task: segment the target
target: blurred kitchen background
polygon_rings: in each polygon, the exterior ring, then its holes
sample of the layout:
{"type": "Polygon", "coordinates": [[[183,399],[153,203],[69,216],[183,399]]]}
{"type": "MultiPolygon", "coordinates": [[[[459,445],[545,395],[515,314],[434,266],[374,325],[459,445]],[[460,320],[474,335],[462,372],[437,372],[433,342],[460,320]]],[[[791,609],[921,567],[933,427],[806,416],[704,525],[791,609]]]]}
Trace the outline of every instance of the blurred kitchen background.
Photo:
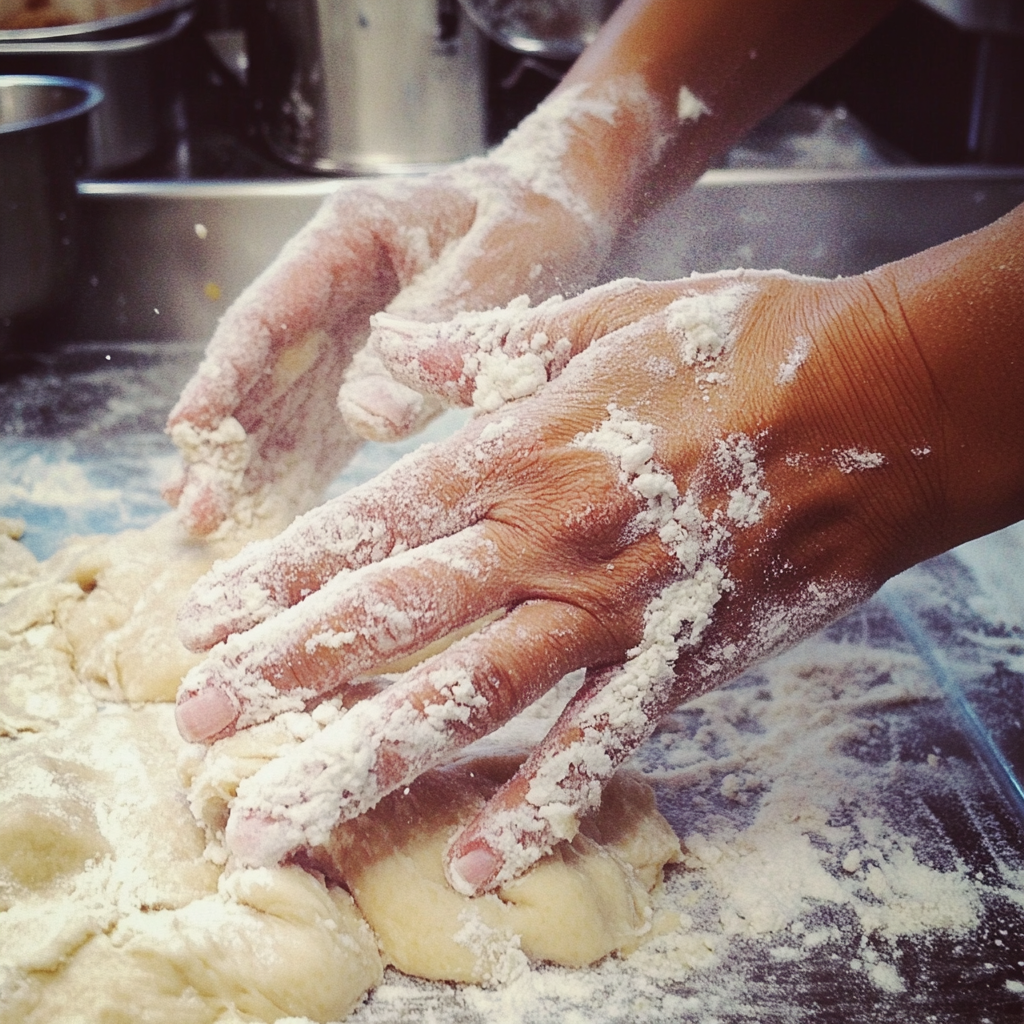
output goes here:
{"type": "MultiPolygon", "coordinates": [[[[49,343],[86,338],[206,338],[233,297],[261,270],[342,176],[421,171],[483,151],[500,140],[550,92],[619,0],[0,0],[0,377],[49,343]],[[54,88],[15,84],[17,74],[62,76],[98,84],[105,97],[54,100],[54,88]]],[[[1024,0],[905,0],[855,47],[727,153],[691,196],[645,196],[646,224],[624,237],[605,274],[663,277],[733,266],[774,267],[824,276],[853,273],[981,225],[1024,199],[1024,0]],[[738,172],[779,172],[771,179],[736,178],[738,172]],[[794,172],[847,175],[796,181],[794,172]]]]}
{"type": "MultiPolygon", "coordinates": [[[[114,11],[116,0],[0,0],[0,73],[45,73],[98,80],[108,96],[92,119],[105,122],[106,137],[92,139],[86,176],[95,179],[241,179],[294,177],[296,173],[386,171],[462,156],[497,142],[550,91],[615,1],[601,0],[330,0],[122,0],[120,10],[134,10],[102,32],[67,34],[66,21],[91,3],[93,14],[114,11]]],[[[854,166],[873,163],[960,164],[1024,164],[1024,4],[1013,0],[906,0],[855,48],[811,83],[734,152],[722,155],[721,166],[854,166]]]]}

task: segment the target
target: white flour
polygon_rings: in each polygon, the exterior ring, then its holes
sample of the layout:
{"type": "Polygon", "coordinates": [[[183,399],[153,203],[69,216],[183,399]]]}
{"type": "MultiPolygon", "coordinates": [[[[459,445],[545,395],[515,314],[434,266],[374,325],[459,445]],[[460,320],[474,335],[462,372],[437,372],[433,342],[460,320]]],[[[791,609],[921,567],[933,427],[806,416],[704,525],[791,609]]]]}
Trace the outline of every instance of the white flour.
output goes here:
{"type": "Polygon", "coordinates": [[[514,181],[561,204],[578,216],[583,223],[597,226],[597,215],[584,198],[576,182],[563,169],[564,159],[576,134],[584,130],[589,120],[603,121],[610,126],[622,118],[633,119],[643,126],[651,140],[651,152],[644,152],[642,145],[636,157],[637,167],[625,176],[629,181],[640,168],[649,166],[657,157],[661,141],[658,126],[660,118],[657,104],[640,75],[632,75],[614,79],[598,88],[582,85],[564,88],[553,95],[516,129],[486,159],[488,163],[507,170],[514,181]]]}
{"type": "Polygon", "coordinates": [[[810,337],[801,335],[794,338],[794,345],[786,359],[780,366],[776,378],[776,384],[783,385],[791,383],[796,377],[797,371],[810,353],[812,343],[810,337]]]}
{"type": "Polygon", "coordinates": [[[677,116],[680,122],[694,121],[711,113],[711,109],[687,87],[685,86],[680,88],[677,100],[677,116]]]}
{"type": "Polygon", "coordinates": [[[562,296],[553,296],[531,309],[528,296],[522,295],[503,307],[479,312],[461,312],[443,324],[425,324],[386,314],[377,314],[370,319],[381,352],[406,363],[413,378],[418,374],[417,356],[440,345],[463,351],[461,375],[456,380],[443,382],[447,400],[458,403],[469,393],[476,412],[494,412],[505,403],[533,394],[568,363],[571,345],[568,337],[550,338],[541,330],[527,332],[525,328],[532,319],[544,317],[563,303],[562,296]]]}
{"type": "MultiPolygon", "coordinates": [[[[820,638],[671,714],[634,761],[658,789],[660,802],[683,838],[688,860],[671,874],[657,906],[658,936],[631,957],[578,972],[523,966],[495,940],[495,990],[420,984],[392,973],[351,1019],[362,1024],[410,1019],[548,1024],[578,1016],[590,1022],[721,1020],[792,1009],[793,989],[765,986],[764,963],[782,979],[802,965],[815,965],[858,1001],[857,978],[879,997],[927,1000],[906,954],[958,944],[964,955],[1011,940],[984,932],[986,908],[994,899],[1024,907],[1024,867],[991,844],[995,859],[983,875],[942,843],[920,801],[945,805],[974,798],[973,779],[941,737],[912,752],[941,716],[937,690],[914,655],[866,644],[873,613],[856,614],[837,639],[820,638]]],[[[161,799],[176,801],[173,766],[132,746],[140,740],[121,728],[131,716],[61,689],[71,669],[48,654],[52,626],[32,626],[21,646],[5,644],[0,656],[0,684],[8,701],[19,694],[12,657],[32,657],[35,708],[60,707],[64,725],[39,720],[15,740],[0,740],[0,765],[16,766],[18,756],[70,736],[113,781],[110,803],[94,805],[104,842],[115,844],[124,856],[116,872],[100,857],[62,902],[0,913],[5,957],[74,940],[75,929],[104,930],[125,911],[139,915],[142,904],[182,900],[181,891],[210,891],[209,881],[168,877],[148,864],[146,850],[162,827],[137,832],[143,820],[168,821],[161,799]],[[145,801],[131,789],[150,772],[160,775],[145,801]]],[[[539,736],[578,677],[519,722],[519,737],[539,736]]],[[[645,431],[617,430],[617,450],[639,479],[645,431]]],[[[336,711],[326,705],[310,715],[297,715],[291,731],[298,741],[336,720],[336,711]]],[[[153,708],[141,716],[155,725],[170,754],[176,745],[168,708],[153,708]]],[[[41,810],[54,794],[20,772],[18,786],[31,789],[41,810]]],[[[1024,968],[999,983],[1010,996],[1020,997],[1024,968]]],[[[11,572],[32,575],[30,564],[6,562],[11,572]]],[[[211,913],[223,909],[218,898],[205,897],[211,913]]],[[[196,848],[196,870],[202,872],[201,846],[196,848]]],[[[73,779],[62,786],[74,795],[73,779]]]]}
{"type": "Polygon", "coordinates": [[[750,286],[738,284],[712,293],[686,295],[674,301],[666,309],[668,331],[678,339],[681,358],[686,365],[708,364],[729,351],[734,337],[735,320],[745,300],[752,296],[753,290],[750,286]]]}
{"type": "Polygon", "coordinates": [[[855,472],[869,470],[883,467],[888,461],[882,453],[855,448],[841,450],[833,450],[833,459],[841,472],[848,474],[855,472]]]}

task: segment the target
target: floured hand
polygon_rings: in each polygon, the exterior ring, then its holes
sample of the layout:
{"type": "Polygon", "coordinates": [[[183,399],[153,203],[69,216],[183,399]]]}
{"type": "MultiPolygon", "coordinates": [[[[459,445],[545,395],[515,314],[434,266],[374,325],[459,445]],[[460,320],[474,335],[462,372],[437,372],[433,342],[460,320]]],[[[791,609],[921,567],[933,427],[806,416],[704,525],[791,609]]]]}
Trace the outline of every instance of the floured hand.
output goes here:
{"type": "Polygon", "coordinates": [[[461,309],[486,309],[522,295],[534,300],[585,284],[600,263],[638,177],[657,158],[660,111],[639,79],[625,78],[599,86],[567,88],[543,106],[491,154],[425,178],[344,184],[228,311],[210,343],[205,360],[171,412],[168,430],[184,456],[183,472],[165,491],[192,532],[208,534],[227,517],[251,519],[268,500],[291,505],[292,512],[309,507],[352,453],[360,436],[390,441],[418,429],[440,409],[438,400],[393,379],[381,360],[368,326],[370,315],[384,309],[419,320],[445,319],[461,309]],[[591,165],[606,133],[631,139],[596,172],[591,165]]]}
{"type": "MultiPolygon", "coordinates": [[[[454,842],[448,853],[449,879],[461,892],[482,892],[517,875],[577,828],[580,817],[598,802],[601,787],[668,708],[727,679],[778,646],[795,641],[864,597],[889,574],[920,557],[924,541],[910,535],[906,508],[919,494],[906,429],[921,443],[908,417],[875,416],[875,409],[899,400],[890,363],[907,349],[866,279],[817,281],[776,274],[742,273],[651,285],[627,281],[523,316],[502,339],[482,317],[495,352],[535,336],[567,337],[575,357],[532,395],[479,418],[448,442],[418,451],[376,480],[309,513],[280,535],[219,566],[193,592],[180,617],[182,636],[193,650],[219,645],[187,676],[179,696],[178,725],[188,739],[208,741],[318,699],[490,613],[501,616],[418,666],[240,786],[226,836],[242,863],[271,863],[327,841],[333,828],[520,711],[572,669],[587,667],[587,678],[543,743],[454,842]],[[840,385],[852,374],[878,383],[867,395],[840,385]]],[[[407,374],[428,381],[433,342],[415,366],[416,331],[392,323],[407,374]]],[[[428,327],[426,333],[449,344],[445,328],[428,327]]]]}

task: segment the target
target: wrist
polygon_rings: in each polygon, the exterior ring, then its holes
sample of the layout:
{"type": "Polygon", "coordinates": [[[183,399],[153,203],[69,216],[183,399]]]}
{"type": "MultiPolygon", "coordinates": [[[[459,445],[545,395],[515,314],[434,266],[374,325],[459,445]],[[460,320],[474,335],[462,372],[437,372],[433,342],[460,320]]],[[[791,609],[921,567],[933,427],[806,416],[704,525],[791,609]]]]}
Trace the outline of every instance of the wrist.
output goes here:
{"type": "Polygon", "coordinates": [[[671,116],[640,74],[628,74],[594,82],[565,82],[490,154],[488,161],[501,168],[525,189],[557,201],[597,235],[610,237],[618,227],[638,187],[658,159],[669,136],[671,116]]]}

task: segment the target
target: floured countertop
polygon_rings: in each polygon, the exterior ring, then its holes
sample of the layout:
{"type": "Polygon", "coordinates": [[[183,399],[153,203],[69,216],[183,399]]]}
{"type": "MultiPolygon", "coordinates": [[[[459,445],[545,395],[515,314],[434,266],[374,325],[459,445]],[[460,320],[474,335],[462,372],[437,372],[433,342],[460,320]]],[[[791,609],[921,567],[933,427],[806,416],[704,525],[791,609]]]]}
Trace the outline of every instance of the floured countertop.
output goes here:
{"type": "MultiPolygon", "coordinates": [[[[685,863],[669,870],[652,941],[627,960],[611,959],[589,970],[534,969],[502,989],[461,988],[415,982],[392,970],[351,1021],[695,1021],[1020,1021],[1024,1016],[1024,807],[1017,781],[1024,773],[1024,601],[1015,600],[1024,575],[1024,539],[1008,531],[907,573],[862,608],[803,645],[672,714],[635,761],[657,790],[660,807],[684,843],[685,863]]],[[[0,514],[26,520],[25,544],[39,557],[49,556],[67,536],[144,525],[163,513],[158,487],[176,459],[162,431],[163,417],[201,355],[200,345],[159,342],[76,345],[27,357],[0,382],[0,514]]],[[[331,488],[334,493],[368,478],[424,438],[394,448],[368,444],[331,488]]],[[[455,428],[461,417],[451,414],[432,427],[435,438],[455,428]]]]}

